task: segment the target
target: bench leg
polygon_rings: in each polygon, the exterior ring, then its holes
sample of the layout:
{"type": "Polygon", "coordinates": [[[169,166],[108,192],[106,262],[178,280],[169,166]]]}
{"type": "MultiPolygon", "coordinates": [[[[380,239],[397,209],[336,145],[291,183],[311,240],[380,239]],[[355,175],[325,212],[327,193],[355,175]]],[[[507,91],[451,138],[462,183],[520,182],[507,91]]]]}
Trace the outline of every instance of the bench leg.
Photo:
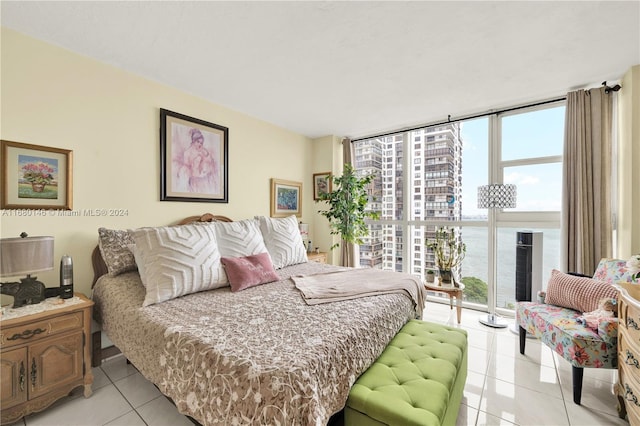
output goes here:
{"type": "Polygon", "coordinates": [[[580,405],[584,369],[576,366],[572,366],[573,393],[573,399],[575,404],[580,405]]]}
{"type": "Polygon", "coordinates": [[[520,353],[524,355],[525,353],[525,345],[527,336],[527,332],[526,331],[523,327],[519,326],[519,345],[520,353]]]}

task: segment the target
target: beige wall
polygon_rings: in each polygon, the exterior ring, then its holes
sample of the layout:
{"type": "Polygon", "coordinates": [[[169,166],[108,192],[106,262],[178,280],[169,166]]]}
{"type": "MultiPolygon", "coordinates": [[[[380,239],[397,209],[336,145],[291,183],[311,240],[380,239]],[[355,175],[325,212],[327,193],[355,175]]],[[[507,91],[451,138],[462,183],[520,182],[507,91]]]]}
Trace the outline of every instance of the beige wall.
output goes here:
{"type": "MultiPolygon", "coordinates": [[[[172,223],[186,216],[208,212],[226,215],[236,219],[269,214],[269,179],[273,177],[303,182],[303,221],[310,224],[313,244],[325,252],[333,242],[326,219],[316,212],[322,206],[313,201],[312,173],[330,171],[340,175],[342,164],[341,138],[330,136],[313,140],[165,86],[3,28],[1,35],[1,69],[0,138],[8,140],[69,149],[74,151],[74,210],[95,209],[126,209],[128,215],[120,217],[73,217],[49,215],[45,217],[17,217],[14,211],[4,210],[0,218],[1,237],[17,236],[22,230],[32,235],[54,235],[56,270],[38,275],[49,288],[58,284],[58,261],[63,254],[70,254],[74,260],[76,289],[89,295],[92,276],[90,254],[97,241],[97,228],[103,226],[116,229],[172,223]],[[225,126],[230,129],[229,150],[229,204],[159,202],[159,108],[164,108],[225,126]]],[[[624,77],[620,94],[620,203],[618,256],[626,258],[630,253],[640,253],[640,222],[631,213],[640,211],[640,111],[640,66],[635,66],[624,77]]],[[[329,257],[338,265],[339,250],[335,250],[329,257]]]]}
{"type": "Polygon", "coordinates": [[[622,89],[619,93],[619,136],[618,159],[618,183],[619,187],[618,206],[618,236],[616,256],[626,260],[630,255],[640,253],[640,191],[640,65],[636,65],[626,72],[621,82],[622,89]]]}
{"type": "MultiPolygon", "coordinates": [[[[313,148],[312,173],[329,172],[339,177],[342,172],[342,149],[341,138],[334,136],[327,136],[313,140],[313,148]]],[[[314,209],[315,216],[311,235],[314,246],[318,245],[325,250],[340,241],[340,237],[330,234],[331,231],[328,220],[317,211],[327,209],[325,202],[315,202],[314,209]]],[[[329,252],[327,256],[328,262],[336,265],[340,265],[340,250],[337,246],[335,249],[329,252]]]]}
{"type": "Polygon", "coordinates": [[[32,235],[53,235],[55,239],[55,271],[37,274],[48,287],[58,286],[58,262],[63,253],[71,255],[74,261],[75,288],[89,295],[92,276],[90,254],[97,241],[97,228],[102,226],[116,229],[169,224],[189,215],[211,212],[239,219],[269,214],[271,177],[303,182],[303,221],[313,224],[317,209],[312,199],[312,163],[313,143],[310,139],[256,119],[51,45],[3,28],[1,36],[1,139],[73,150],[73,206],[76,211],[87,209],[126,209],[128,215],[121,217],[16,217],[14,211],[4,210],[0,219],[1,237],[18,236],[23,230],[32,235]],[[159,146],[159,107],[229,127],[229,203],[159,202],[160,173],[159,146]]]}

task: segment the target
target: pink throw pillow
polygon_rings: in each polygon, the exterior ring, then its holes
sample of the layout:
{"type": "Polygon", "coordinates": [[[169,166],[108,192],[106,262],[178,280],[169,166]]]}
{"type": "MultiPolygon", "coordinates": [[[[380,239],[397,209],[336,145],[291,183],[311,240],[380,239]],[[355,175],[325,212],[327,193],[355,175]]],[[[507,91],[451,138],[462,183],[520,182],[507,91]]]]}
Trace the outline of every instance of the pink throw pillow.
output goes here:
{"type": "Polygon", "coordinates": [[[617,299],[617,289],[608,283],[589,278],[573,276],[554,269],[552,271],[546,292],[545,303],[572,309],[582,312],[590,312],[596,310],[598,307],[600,299],[605,298],[612,298],[617,299]]]}
{"type": "Polygon", "coordinates": [[[240,291],[253,286],[276,281],[280,279],[274,268],[269,254],[265,252],[244,257],[221,257],[221,261],[225,268],[232,292],[240,291]]]}

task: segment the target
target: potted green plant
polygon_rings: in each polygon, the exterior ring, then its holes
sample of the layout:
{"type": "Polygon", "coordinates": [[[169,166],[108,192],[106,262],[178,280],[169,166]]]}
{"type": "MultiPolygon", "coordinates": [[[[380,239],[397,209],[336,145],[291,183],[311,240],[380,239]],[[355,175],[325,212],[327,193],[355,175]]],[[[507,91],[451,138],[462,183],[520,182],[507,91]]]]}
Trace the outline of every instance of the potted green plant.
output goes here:
{"type": "MultiPolygon", "coordinates": [[[[369,199],[367,188],[372,181],[376,175],[370,174],[361,177],[357,175],[351,164],[346,163],[343,168],[343,173],[341,177],[327,176],[332,182],[333,191],[319,193],[319,200],[328,203],[328,210],[319,210],[318,212],[327,218],[333,235],[340,235],[342,244],[362,244],[362,237],[367,236],[369,231],[365,219],[369,218],[374,219],[379,219],[379,212],[366,210],[369,199]]],[[[353,259],[346,259],[342,258],[342,265],[349,265],[353,259]]],[[[329,248],[333,249],[341,244],[340,243],[336,243],[329,248]]]]}
{"type": "Polygon", "coordinates": [[[426,271],[426,275],[425,278],[427,283],[433,283],[435,279],[435,271],[430,269],[426,271]]]}
{"type": "Polygon", "coordinates": [[[460,265],[466,254],[466,245],[459,240],[453,228],[444,226],[446,227],[437,227],[434,240],[427,242],[427,247],[434,252],[435,260],[439,271],[441,282],[448,283],[452,283],[452,271],[456,266],[460,265]]]}

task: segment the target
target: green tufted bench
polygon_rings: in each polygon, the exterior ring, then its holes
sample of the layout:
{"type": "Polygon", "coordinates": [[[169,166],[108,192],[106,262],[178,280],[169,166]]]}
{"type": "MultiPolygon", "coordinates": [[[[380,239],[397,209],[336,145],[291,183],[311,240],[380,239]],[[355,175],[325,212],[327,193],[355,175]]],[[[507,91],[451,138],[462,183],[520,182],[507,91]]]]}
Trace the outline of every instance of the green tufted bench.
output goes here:
{"type": "Polygon", "coordinates": [[[467,334],[465,330],[412,319],[399,331],[376,361],[360,376],[351,389],[344,412],[344,426],[390,425],[407,426],[413,425],[430,426],[455,425],[467,375],[467,334]]]}

